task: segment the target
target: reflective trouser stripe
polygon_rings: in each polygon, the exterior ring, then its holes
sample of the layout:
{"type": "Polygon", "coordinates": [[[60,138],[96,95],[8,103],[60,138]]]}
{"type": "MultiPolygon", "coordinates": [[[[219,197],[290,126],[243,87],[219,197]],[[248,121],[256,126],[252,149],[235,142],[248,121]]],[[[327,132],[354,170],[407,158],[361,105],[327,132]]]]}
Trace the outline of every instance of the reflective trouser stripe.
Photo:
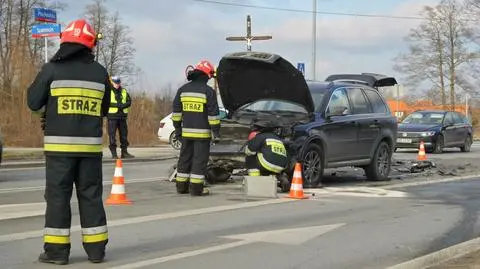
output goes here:
{"type": "Polygon", "coordinates": [[[211,136],[211,130],[209,129],[205,129],[187,128],[183,128],[182,131],[182,137],[193,138],[210,138],[211,136]]]}
{"type": "Polygon", "coordinates": [[[85,145],[65,144],[44,144],[44,149],[45,151],[66,152],[77,152],[96,153],[100,153],[104,150],[102,150],[102,145],[85,145]]]}
{"type": "Polygon", "coordinates": [[[265,168],[265,169],[275,173],[279,173],[283,171],[284,169],[284,168],[270,163],[264,158],[263,154],[260,153],[256,156],[258,156],[258,159],[263,168],[265,168]]]}
{"type": "Polygon", "coordinates": [[[69,244],[70,242],[70,229],[52,228],[45,228],[44,231],[44,241],[45,243],[58,244],[69,244]]]}
{"type": "Polygon", "coordinates": [[[177,172],[176,179],[177,182],[187,182],[189,180],[190,176],[191,175],[187,173],[183,173],[177,172]]]}
{"type": "Polygon", "coordinates": [[[251,176],[260,176],[260,170],[258,169],[248,169],[248,175],[251,176]]]}
{"type": "Polygon", "coordinates": [[[102,226],[87,228],[82,228],[82,239],[84,243],[93,243],[100,242],[108,240],[108,230],[106,225],[102,226]]]}
{"type": "Polygon", "coordinates": [[[204,182],[204,177],[203,175],[191,174],[190,177],[190,182],[194,184],[203,184],[204,182]]]}

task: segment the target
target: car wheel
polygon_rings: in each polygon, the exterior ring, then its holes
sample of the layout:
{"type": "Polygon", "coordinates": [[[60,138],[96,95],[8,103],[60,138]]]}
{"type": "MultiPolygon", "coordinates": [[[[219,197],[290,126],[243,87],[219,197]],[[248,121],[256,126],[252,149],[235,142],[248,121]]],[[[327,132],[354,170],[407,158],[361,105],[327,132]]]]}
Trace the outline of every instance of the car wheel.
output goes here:
{"type": "Polygon", "coordinates": [[[172,147],[173,148],[176,150],[180,150],[182,144],[181,141],[175,138],[175,132],[171,132],[173,133],[171,134],[169,139],[169,143],[172,147]]]}
{"type": "Polygon", "coordinates": [[[471,150],[471,146],[473,142],[472,139],[473,138],[469,135],[468,135],[465,140],[464,145],[461,147],[460,148],[462,152],[470,152],[471,150]]]}
{"type": "Polygon", "coordinates": [[[437,138],[436,142],[434,146],[433,153],[435,154],[439,154],[443,153],[444,143],[444,139],[443,135],[439,135],[437,138]]]}
{"type": "Polygon", "coordinates": [[[376,150],[373,158],[370,164],[365,168],[365,172],[367,180],[376,181],[382,181],[389,180],[389,175],[391,168],[391,160],[392,152],[390,146],[383,140],[378,146],[376,150]]]}
{"type": "Polygon", "coordinates": [[[324,161],[323,152],[322,148],[318,145],[313,143],[309,143],[307,147],[304,154],[303,159],[302,172],[304,187],[307,188],[314,188],[318,186],[321,181],[323,174],[324,167],[323,166],[324,161]]]}

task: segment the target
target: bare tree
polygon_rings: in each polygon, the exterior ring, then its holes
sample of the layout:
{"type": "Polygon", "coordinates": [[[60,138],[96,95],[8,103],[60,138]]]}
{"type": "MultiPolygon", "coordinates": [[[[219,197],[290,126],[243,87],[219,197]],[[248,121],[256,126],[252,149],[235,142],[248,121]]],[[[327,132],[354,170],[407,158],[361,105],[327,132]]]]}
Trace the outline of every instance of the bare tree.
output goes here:
{"type": "Polygon", "coordinates": [[[103,39],[99,40],[99,44],[96,48],[96,56],[98,61],[105,66],[110,74],[115,75],[127,76],[132,74],[136,70],[133,62],[133,58],[136,51],[133,46],[133,39],[129,27],[121,22],[120,15],[118,11],[112,14],[109,13],[106,4],[106,0],[93,0],[93,3],[86,6],[86,16],[92,23],[96,32],[103,34],[103,39]]]}
{"type": "Polygon", "coordinates": [[[426,6],[423,12],[425,19],[418,27],[412,30],[406,40],[410,45],[408,53],[400,54],[396,59],[395,69],[400,72],[405,74],[407,83],[414,86],[425,81],[431,82],[440,93],[442,106],[446,108],[447,102],[446,85],[448,80],[450,103],[450,108],[455,110],[456,96],[455,90],[457,82],[456,79],[457,73],[461,71],[462,66],[474,56],[466,50],[468,42],[467,35],[469,32],[467,23],[465,23],[465,5],[454,0],[443,0],[435,7],[426,6]]]}

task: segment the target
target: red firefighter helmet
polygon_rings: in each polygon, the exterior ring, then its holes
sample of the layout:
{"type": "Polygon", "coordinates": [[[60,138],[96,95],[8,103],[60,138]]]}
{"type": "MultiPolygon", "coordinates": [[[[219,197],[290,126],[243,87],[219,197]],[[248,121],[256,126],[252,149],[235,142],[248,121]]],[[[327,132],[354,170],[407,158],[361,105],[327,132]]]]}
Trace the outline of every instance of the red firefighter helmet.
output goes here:
{"type": "Polygon", "coordinates": [[[60,42],[61,44],[66,43],[76,43],[81,44],[91,49],[96,46],[97,39],[97,35],[95,31],[91,25],[84,19],[80,19],[71,22],[65,29],[61,34],[61,38],[60,42]]]}
{"type": "Polygon", "coordinates": [[[209,78],[212,78],[215,73],[215,69],[214,67],[209,61],[203,60],[195,66],[195,70],[198,70],[203,72],[208,75],[209,78]]]}
{"type": "Polygon", "coordinates": [[[250,133],[248,137],[248,141],[253,140],[251,139],[255,138],[255,136],[259,133],[256,131],[254,131],[250,133]]]}

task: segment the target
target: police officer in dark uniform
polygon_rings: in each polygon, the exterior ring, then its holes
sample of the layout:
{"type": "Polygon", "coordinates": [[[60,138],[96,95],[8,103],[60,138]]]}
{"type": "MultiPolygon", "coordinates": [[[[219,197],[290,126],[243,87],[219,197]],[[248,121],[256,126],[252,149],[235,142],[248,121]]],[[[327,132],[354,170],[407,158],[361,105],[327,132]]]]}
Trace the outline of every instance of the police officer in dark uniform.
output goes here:
{"type": "Polygon", "coordinates": [[[206,168],[209,160],[211,139],[218,140],[220,126],[219,111],[216,93],[211,87],[207,85],[208,80],[214,76],[215,69],[211,63],[207,61],[201,61],[187,76],[188,83],[179,88],[173,102],[173,108],[172,119],[176,135],[182,142],[180,153],[177,166],[176,186],[178,194],[184,194],[189,192],[193,196],[209,195],[209,191],[204,187],[206,168]]]}
{"type": "Polygon", "coordinates": [[[127,150],[129,145],[128,138],[128,133],[127,118],[130,106],[131,106],[131,100],[130,96],[125,88],[121,86],[121,80],[118,76],[114,76],[111,78],[114,88],[111,92],[111,101],[109,110],[107,118],[108,118],[108,131],[110,144],[109,145],[110,150],[112,154],[112,158],[116,159],[118,158],[117,153],[116,134],[118,128],[119,132],[121,153],[121,158],[135,158],[127,150]]]}
{"type": "Polygon", "coordinates": [[[274,131],[275,128],[264,122],[259,122],[254,124],[253,131],[249,136],[248,141],[245,147],[246,160],[246,168],[247,166],[249,176],[264,176],[281,174],[280,173],[287,168],[288,160],[287,151],[284,144],[279,136],[274,131]]]}
{"type": "Polygon", "coordinates": [[[71,22],[61,35],[60,48],[49,62],[45,64],[28,89],[27,102],[30,109],[37,112],[44,110],[44,149],[46,157],[46,182],[45,197],[47,205],[45,218],[44,241],[44,252],[38,257],[41,263],[68,264],[71,245],[70,241],[71,211],[70,202],[73,190],[73,184],[75,184],[78,199],[83,246],[91,262],[98,263],[104,260],[106,246],[108,242],[108,236],[106,216],[102,200],[103,187],[102,162],[102,126],[109,107],[111,86],[107,70],[95,60],[92,51],[96,44],[98,37],[91,25],[82,19],[71,22]]]}

